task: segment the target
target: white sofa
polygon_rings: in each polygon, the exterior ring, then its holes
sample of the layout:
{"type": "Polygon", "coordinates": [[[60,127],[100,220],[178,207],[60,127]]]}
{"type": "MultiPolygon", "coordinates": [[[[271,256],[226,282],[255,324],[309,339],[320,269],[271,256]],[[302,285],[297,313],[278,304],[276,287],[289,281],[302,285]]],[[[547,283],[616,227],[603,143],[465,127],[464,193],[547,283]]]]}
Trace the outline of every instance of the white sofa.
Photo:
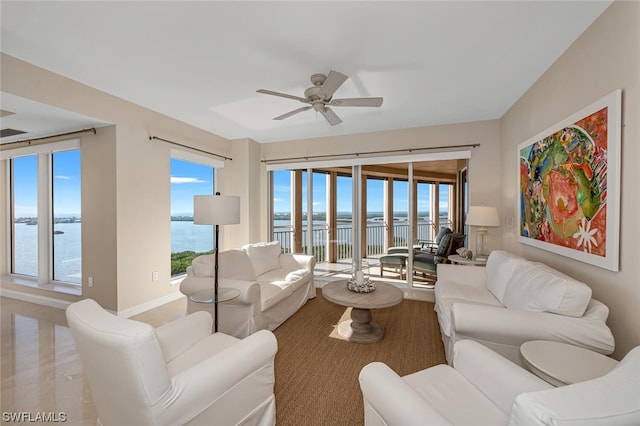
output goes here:
{"type": "Polygon", "coordinates": [[[365,426],[480,425],[521,425],[525,426],[546,425],[585,426],[640,425],[640,347],[631,350],[614,370],[603,376],[592,380],[556,388],[477,342],[465,340],[455,343],[453,367],[443,364],[401,377],[384,363],[375,362],[363,367],[359,377],[360,385],[364,399],[365,426]]]}
{"type": "Polygon", "coordinates": [[[586,348],[607,355],[614,351],[614,338],[606,322],[609,312],[608,307],[598,300],[592,299],[590,287],[543,264],[530,261],[503,251],[492,251],[485,267],[443,264],[438,265],[438,278],[435,288],[435,307],[438,317],[447,360],[451,365],[453,344],[458,340],[471,339],[481,343],[520,365],[524,365],[519,350],[522,343],[531,340],[546,340],[563,342],[586,348]]]}
{"type": "MultiPolygon", "coordinates": [[[[278,241],[266,243],[248,244],[239,249],[223,251],[219,252],[219,287],[235,288],[241,291],[239,297],[218,305],[219,314],[218,325],[221,332],[242,338],[262,329],[274,330],[306,303],[310,299],[315,297],[314,271],[315,257],[308,255],[281,253],[281,247],[278,241]]],[[[193,302],[189,297],[199,291],[212,288],[214,281],[214,254],[196,257],[187,269],[187,274],[180,286],[180,291],[188,297],[187,311],[191,313],[200,310],[214,312],[211,305],[193,302]]]]}

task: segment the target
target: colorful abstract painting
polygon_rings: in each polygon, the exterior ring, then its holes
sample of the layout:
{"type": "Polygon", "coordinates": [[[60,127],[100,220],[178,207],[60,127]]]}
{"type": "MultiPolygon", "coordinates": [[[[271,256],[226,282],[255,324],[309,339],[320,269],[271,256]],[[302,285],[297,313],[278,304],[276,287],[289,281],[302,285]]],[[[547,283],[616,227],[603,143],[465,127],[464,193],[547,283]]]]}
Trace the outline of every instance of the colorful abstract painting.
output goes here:
{"type": "Polygon", "coordinates": [[[618,270],[619,223],[620,101],[622,92],[616,91],[555,126],[518,146],[519,168],[519,241],[612,270],[618,270]]]}

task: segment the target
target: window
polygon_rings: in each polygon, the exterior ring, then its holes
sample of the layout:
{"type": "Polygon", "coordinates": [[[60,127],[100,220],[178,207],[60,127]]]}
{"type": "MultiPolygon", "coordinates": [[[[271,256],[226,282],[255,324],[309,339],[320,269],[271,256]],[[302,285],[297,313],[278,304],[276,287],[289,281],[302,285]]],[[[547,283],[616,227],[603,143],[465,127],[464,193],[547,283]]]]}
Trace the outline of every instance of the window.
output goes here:
{"type": "Polygon", "coordinates": [[[213,226],[193,224],[193,195],[212,195],[214,188],[214,177],[215,167],[177,158],[171,158],[171,272],[172,276],[184,274],[187,268],[195,257],[202,254],[212,253],[214,248],[214,235],[213,226]]]}
{"type": "Polygon", "coordinates": [[[4,151],[2,159],[9,160],[10,230],[10,273],[24,277],[33,278],[39,284],[46,284],[53,281],[81,286],[82,280],[81,250],[81,160],[78,140],[36,145],[4,151]]]}
{"type": "Polygon", "coordinates": [[[81,219],[80,208],[81,202],[80,171],[80,150],[71,150],[52,154],[52,195],[53,237],[52,252],[53,280],[81,284],[82,280],[81,271],[81,219]]]}
{"type": "Polygon", "coordinates": [[[38,178],[37,155],[11,159],[11,192],[12,198],[11,209],[12,213],[11,242],[11,273],[34,277],[38,276],[38,210],[37,206],[38,194],[38,178]]]}

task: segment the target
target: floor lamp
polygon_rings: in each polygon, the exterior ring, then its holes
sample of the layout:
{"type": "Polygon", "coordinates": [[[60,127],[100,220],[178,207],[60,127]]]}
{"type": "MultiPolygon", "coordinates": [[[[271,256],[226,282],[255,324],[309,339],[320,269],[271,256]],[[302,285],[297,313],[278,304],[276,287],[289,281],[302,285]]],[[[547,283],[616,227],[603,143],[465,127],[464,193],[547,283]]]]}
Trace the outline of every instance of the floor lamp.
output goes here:
{"type": "Polygon", "coordinates": [[[194,224],[205,225],[215,225],[215,251],[213,300],[214,306],[214,332],[218,332],[218,263],[219,241],[219,226],[223,225],[240,223],[239,219],[240,215],[240,197],[236,196],[223,196],[217,191],[215,195],[198,195],[194,196],[194,224]]]}
{"type": "Polygon", "coordinates": [[[467,215],[465,225],[478,226],[476,238],[476,252],[475,259],[485,261],[488,257],[487,243],[488,227],[499,227],[499,222],[497,210],[495,207],[482,206],[470,206],[467,215]]]}

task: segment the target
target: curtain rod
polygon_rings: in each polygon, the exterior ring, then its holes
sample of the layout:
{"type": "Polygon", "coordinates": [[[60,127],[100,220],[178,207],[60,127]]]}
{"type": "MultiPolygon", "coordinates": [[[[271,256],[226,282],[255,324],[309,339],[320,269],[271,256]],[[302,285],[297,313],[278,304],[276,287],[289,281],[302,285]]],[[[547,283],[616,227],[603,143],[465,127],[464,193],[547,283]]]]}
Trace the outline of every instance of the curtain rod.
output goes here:
{"type": "Polygon", "coordinates": [[[233,160],[232,158],[200,149],[165,139],[155,136],[149,136],[149,140],[157,140],[161,141],[196,151],[221,158],[225,160],[233,160]]]}
{"type": "Polygon", "coordinates": [[[308,156],[292,157],[276,159],[262,160],[260,161],[264,163],[283,162],[297,160],[324,159],[353,156],[358,157],[362,155],[386,154],[406,152],[411,153],[411,152],[428,150],[445,149],[470,148],[475,148],[481,145],[477,143],[475,144],[456,145],[446,146],[415,148],[410,148],[390,150],[373,151],[338,154],[314,155],[308,156]]]}
{"type": "Polygon", "coordinates": [[[96,128],[88,128],[90,129],[85,129],[74,131],[47,136],[31,139],[27,139],[6,143],[1,145],[4,149],[4,147],[16,144],[24,143],[26,142],[29,146],[33,142],[57,137],[73,135],[75,134],[88,132],[92,132],[96,134],[96,128]]]}

